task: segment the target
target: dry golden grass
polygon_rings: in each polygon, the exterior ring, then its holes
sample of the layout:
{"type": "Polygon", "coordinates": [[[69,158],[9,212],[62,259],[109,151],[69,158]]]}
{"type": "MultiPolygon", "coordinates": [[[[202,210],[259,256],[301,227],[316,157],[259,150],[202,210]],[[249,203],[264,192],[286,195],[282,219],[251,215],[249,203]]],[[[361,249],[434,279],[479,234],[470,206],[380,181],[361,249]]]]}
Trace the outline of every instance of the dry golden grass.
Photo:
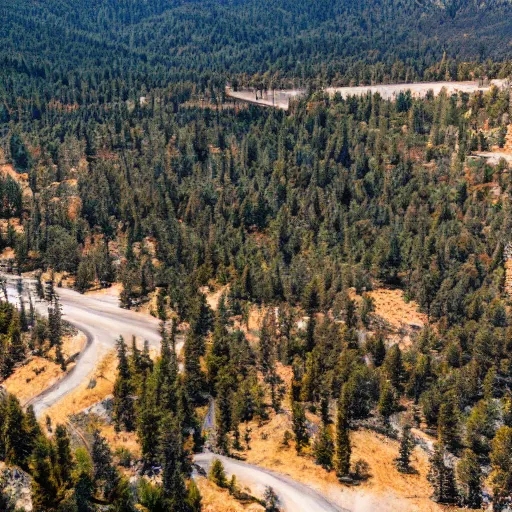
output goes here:
{"type": "Polygon", "coordinates": [[[283,434],[287,430],[292,431],[291,420],[287,414],[276,415],[267,423],[259,428],[256,424],[251,424],[252,432],[251,450],[244,452],[247,462],[271,469],[285,474],[296,480],[312,486],[339,504],[353,510],[368,512],[377,509],[381,512],[437,512],[445,509],[430,500],[431,488],[426,479],[428,468],[428,459],[426,454],[417,447],[414,451],[412,463],[418,474],[405,475],[398,472],[395,467],[394,460],[398,453],[398,442],[394,441],[370,431],[364,430],[351,432],[352,452],[352,462],[362,458],[370,465],[371,479],[354,487],[346,486],[339,483],[333,471],[327,472],[315,464],[309,449],[305,450],[304,456],[297,455],[292,441],[288,448],[282,445],[283,434]]]}
{"type": "Polygon", "coordinates": [[[41,357],[33,357],[27,364],[19,368],[1,384],[8,392],[13,394],[19,399],[21,404],[24,404],[45,389],[49,387],[59,380],[64,374],[60,365],[41,357]]]}
{"type": "Polygon", "coordinates": [[[29,185],[29,179],[27,173],[17,173],[13,166],[5,161],[5,155],[2,149],[0,149],[0,174],[3,176],[9,176],[20,185],[22,192],[22,196],[29,198],[33,195],[29,185]]]}
{"type": "Polygon", "coordinates": [[[229,290],[229,285],[225,285],[217,289],[212,292],[208,291],[208,288],[204,289],[203,290],[206,296],[206,301],[212,310],[215,311],[217,310],[220,299],[223,294],[227,294],[229,290]]]}
{"type": "Polygon", "coordinates": [[[8,233],[9,227],[9,225],[13,228],[16,233],[23,233],[24,231],[23,225],[20,223],[20,219],[15,217],[8,219],[0,219],[0,231],[4,236],[8,233]]]}
{"type": "Polygon", "coordinates": [[[5,163],[4,158],[4,154],[2,150],[0,150],[0,172],[5,176],[9,176],[22,185],[28,183],[28,173],[17,173],[13,166],[11,164],[5,163]]]}
{"type": "Polygon", "coordinates": [[[86,292],[85,294],[93,297],[110,296],[118,298],[123,288],[121,283],[113,283],[110,287],[93,289],[86,292]]]}
{"type": "Polygon", "coordinates": [[[403,290],[379,288],[368,293],[374,299],[376,309],[375,314],[381,317],[393,327],[397,329],[404,325],[411,324],[422,326],[427,323],[427,316],[418,311],[418,304],[413,301],[405,302],[403,290]]]}
{"type": "Polygon", "coordinates": [[[203,477],[197,477],[196,481],[202,497],[203,512],[242,512],[246,511],[255,512],[259,512],[265,510],[262,506],[255,504],[243,505],[237,501],[229,494],[227,490],[219,488],[218,486],[207,479],[203,477]]]}
{"type": "MultiPolygon", "coordinates": [[[[27,364],[19,368],[7,379],[2,384],[8,392],[13,394],[24,404],[36,396],[43,390],[51,386],[65,376],[65,373],[58,364],[48,359],[35,356],[27,364]]],[[[65,359],[81,351],[85,344],[86,338],[84,334],[80,332],[74,336],[65,336],[63,339],[63,354],[65,359]]],[[[69,364],[67,370],[70,371],[74,364],[69,364]]],[[[48,356],[55,356],[51,352],[48,356]]]]}
{"type": "Polygon", "coordinates": [[[269,309],[268,307],[262,307],[254,305],[250,305],[248,322],[242,321],[240,317],[235,322],[235,327],[239,329],[244,332],[249,342],[253,344],[259,342],[259,336],[263,320],[265,316],[269,309]]]}
{"type": "Polygon", "coordinates": [[[113,452],[119,448],[124,448],[130,451],[134,457],[139,458],[141,457],[141,452],[136,433],[132,432],[116,432],[113,425],[100,424],[99,427],[103,436],[106,438],[113,452]]]}
{"type": "Polygon", "coordinates": [[[1,252],[0,256],[0,260],[4,260],[15,259],[15,252],[13,248],[7,247],[1,252]]]}
{"type": "Polygon", "coordinates": [[[102,400],[107,396],[112,394],[117,371],[117,360],[115,352],[113,351],[108,353],[90,377],[74,390],[57,403],[48,409],[46,412],[52,419],[54,423],[63,423],[70,415],[78,413],[84,409],[102,400]],[[92,388],[88,387],[90,380],[96,380],[96,385],[92,388]]]}

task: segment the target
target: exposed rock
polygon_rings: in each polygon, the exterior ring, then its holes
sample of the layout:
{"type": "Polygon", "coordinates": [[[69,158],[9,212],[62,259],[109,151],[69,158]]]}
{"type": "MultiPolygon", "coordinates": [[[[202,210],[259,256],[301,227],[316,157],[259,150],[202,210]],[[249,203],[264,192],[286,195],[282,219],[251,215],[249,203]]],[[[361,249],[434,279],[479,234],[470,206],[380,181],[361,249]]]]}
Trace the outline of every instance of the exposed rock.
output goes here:
{"type": "Polygon", "coordinates": [[[8,504],[12,506],[17,510],[23,510],[27,512],[31,512],[33,508],[31,493],[31,478],[27,473],[16,467],[8,467],[2,462],[0,462],[0,491],[7,500],[8,504]]]}

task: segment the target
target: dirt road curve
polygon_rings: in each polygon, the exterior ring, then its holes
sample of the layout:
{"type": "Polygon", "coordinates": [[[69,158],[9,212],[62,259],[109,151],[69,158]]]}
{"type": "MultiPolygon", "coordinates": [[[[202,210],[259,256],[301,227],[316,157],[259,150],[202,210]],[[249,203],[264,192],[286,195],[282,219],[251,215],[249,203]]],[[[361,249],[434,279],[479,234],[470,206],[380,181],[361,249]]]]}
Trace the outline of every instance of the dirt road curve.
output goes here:
{"type": "MultiPolygon", "coordinates": [[[[61,380],[53,386],[43,391],[29,403],[34,407],[36,415],[40,418],[44,411],[85,381],[105,355],[115,347],[115,341],[120,335],[124,336],[126,341],[130,342],[132,335],[136,335],[140,340],[147,339],[152,347],[158,347],[160,343],[159,328],[159,321],[152,316],[121,309],[114,297],[82,295],[72,290],[58,287],[56,290],[60,298],[64,319],[85,333],[88,339],[87,345],[78,358],[75,367],[61,380]]],[[[7,280],[7,285],[9,300],[13,303],[19,303],[19,298],[17,288],[17,277],[4,275],[7,280]]],[[[38,312],[43,315],[47,313],[47,302],[37,302],[35,305],[38,312]]],[[[34,281],[24,279],[24,288],[33,287],[34,281]]],[[[31,294],[33,299],[37,296],[33,291],[31,294]]]]}
{"type": "MultiPolygon", "coordinates": [[[[61,301],[64,319],[87,334],[88,342],[80,355],[74,368],[57,384],[43,391],[31,401],[37,416],[41,417],[46,409],[57,402],[87,379],[106,353],[114,348],[116,339],[122,334],[128,341],[134,335],[149,341],[152,346],[158,347],[160,342],[158,320],[150,316],[122,309],[117,305],[117,301],[111,297],[82,295],[69,289],[56,288],[61,301]]],[[[250,487],[252,492],[262,497],[266,487],[271,486],[278,495],[284,512],[349,512],[345,509],[339,508],[316,491],[287,477],[274,472],[224,457],[216,456],[221,459],[228,474],[235,474],[240,483],[250,487]]],[[[11,303],[18,303],[17,276],[2,275],[7,281],[8,296],[11,303]]],[[[214,457],[210,452],[195,456],[195,462],[206,470],[214,457]]],[[[47,314],[47,302],[36,302],[36,309],[41,314],[47,314]]],[[[23,279],[25,292],[34,285],[34,281],[23,279]]]]}
{"type": "Polygon", "coordinates": [[[348,510],[337,506],[315,490],[278,473],[212,453],[208,452],[194,456],[194,462],[207,471],[214,458],[220,459],[224,466],[226,472],[229,476],[235,474],[240,485],[249,487],[254,495],[262,497],[266,487],[270,485],[279,497],[281,509],[285,511],[296,512],[348,512],[348,510]]]}

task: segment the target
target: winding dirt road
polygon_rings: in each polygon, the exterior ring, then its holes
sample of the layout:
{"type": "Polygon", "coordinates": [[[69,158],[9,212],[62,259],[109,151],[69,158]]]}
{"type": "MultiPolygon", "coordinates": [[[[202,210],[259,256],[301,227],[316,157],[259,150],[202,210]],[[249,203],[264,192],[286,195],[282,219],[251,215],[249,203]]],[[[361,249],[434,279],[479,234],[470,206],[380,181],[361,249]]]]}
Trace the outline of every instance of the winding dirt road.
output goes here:
{"type": "Polygon", "coordinates": [[[301,512],[349,512],[348,510],[337,506],[315,490],[281,474],[256,466],[209,452],[205,452],[194,457],[194,462],[207,471],[215,458],[220,459],[228,476],[235,474],[238,482],[244,486],[248,486],[253,494],[262,497],[267,486],[271,486],[279,497],[281,509],[286,511],[301,512]]]}
{"type": "MultiPolygon", "coordinates": [[[[151,346],[156,348],[160,346],[159,321],[152,316],[123,309],[119,307],[114,297],[82,295],[72,290],[64,288],[56,288],[62,307],[63,319],[85,333],[87,337],[87,342],[86,346],[77,359],[75,366],[56,384],[43,391],[29,402],[33,407],[37,416],[41,417],[45,410],[83,383],[110,350],[114,349],[116,340],[121,334],[129,343],[133,334],[141,340],[147,339],[151,346]]],[[[19,303],[19,297],[17,285],[19,278],[11,275],[2,275],[7,281],[7,289],[10,302],[15,304],[19,303]]],[[[23,278],[25,300],[28,294],[27,286],[30,290],[34,301],[36,294],[31,290],[35,285],[35,281],[23,278]]],[[[47,315],[47,305],[45,301],[35,302],[36,311],[42,315],[47,315]]]]}
{"type": "MultiPolygon", "coordinates": [[[[87,343],[77,360],[73,369],[57,383],[42,392],[30,401],[37,416],[41,417],[45,410],[56,403],[86,380],[105,355],[114,348],[116,339],[122,334],[128,341],[134,334],[140,339],[147,339],[152,347],[158,347],[160,343],[159,321],[149,315],[121,309],[114,297],[82,295],[70,289],[57,288],[64,319],[87,335],[87,343]]],[[[281,510],[288,512],[349,512],[339,507],[313,489],[275,472],[225,457],[206,452],[195,456],[195,463],[207,470],[214,457],[221,459],[228,474],[235,474],[240,483],[249,487],[257,496],[262,496],[267,486],[272,487],[280,499],[281,510]]],[[[5,274],[1,276],[6,280],[9,299],[12,304],[19,303],[18,283],[20,278],[5,274]]],[[[35,281],[23,278],[24,299],[28,297],[28,289],[33,289],[35,281]]],[[[41,301],[35,304],[37,312],[42,315],[47,314],[47,302],[41,301]]],[[[32,298],[36,297],[35,292],[31,292],[32,298]]]]}

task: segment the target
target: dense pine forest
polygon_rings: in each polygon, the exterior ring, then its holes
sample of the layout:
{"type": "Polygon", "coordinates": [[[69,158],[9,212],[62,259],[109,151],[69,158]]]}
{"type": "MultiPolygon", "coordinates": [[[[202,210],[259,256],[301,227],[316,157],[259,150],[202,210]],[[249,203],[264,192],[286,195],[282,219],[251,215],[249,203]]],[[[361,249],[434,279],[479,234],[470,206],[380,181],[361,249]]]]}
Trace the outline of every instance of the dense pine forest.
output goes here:
{"type": "MultiPolygon", "coordinates": [[[[134,485],[123,453],[114,452],[98,429],[86,445],[73,451],[66,425],[39,424],[32,410],[7,393],[0,398],[0,460],[30,474],[34,511],[200,511],[201,495],[193,477],[193,454],[203,450],[202,422],[206,409],[214,410],[214,431],[206,446],[220,454],[242,457],[251,449],[251,422],[263,424],[284,411],[291,416],[291,431],[283,432],[283,447],[293,443],[297,457],[314,459],[321,472],[333,472],[345,486],[368,479],[366,464],[351,457],[351,437],[356,429],[370,428],[401,442],[395,465],[402,474],[412,474],[413,430],[420,430],[432,440],[429,477],[434,502],[480,510],[485,495],[496,511],[507,510],[512,496],[512,323],[505,267],[505,249],[512,240],[512,176],[505,160],[493,166],[472,154],[505,147],[512,111],[510,88],[418,98],[403,92],[392,102],[375,95],[345,98],[323,94],[322,86],[511,77],[511,2],[381,0],[377,1],[128,1],[0,1],[0,166],[0,248],[16,272],[36,276],[39,300],[48,300],[48,320],[8,302],[4,284],[0,296],[0,377],[6,380],[32,355],[43,356],[67,369],[61,352],[64,324],[55,288],[68,278],[80,294],[121,283],[120,303],[125,309],[151,305],[150,313],[162,320],[160,354],[120,337],[117,343],[118,372],[113,389],[112,421],[116,432],[134,436],[141,452],[134,485]],[[398,289],[428,319],[407,347],[392,341],[376,315],[372,289],[398,289]],[[284,111],[233,103],[225,97],[225,84],[266,87],[303,85],[308,93],[284,111]],[[255,306],[262,313],[256,341],[249,336],[249,314],[255,306]],[[222,290],[217,308],[209,307],[207,293],[222,290]],[[178,335],[184,338],[182,353],[176,348],[178,335]]],[[[236,500],[255,502],[268,511],[280,510],[272,488],[260,500],[244,493],[216,461],[209,478],[236,500]]],[[[7,493],[0,493],[0,510],[16,510],[7,493]]]]}

